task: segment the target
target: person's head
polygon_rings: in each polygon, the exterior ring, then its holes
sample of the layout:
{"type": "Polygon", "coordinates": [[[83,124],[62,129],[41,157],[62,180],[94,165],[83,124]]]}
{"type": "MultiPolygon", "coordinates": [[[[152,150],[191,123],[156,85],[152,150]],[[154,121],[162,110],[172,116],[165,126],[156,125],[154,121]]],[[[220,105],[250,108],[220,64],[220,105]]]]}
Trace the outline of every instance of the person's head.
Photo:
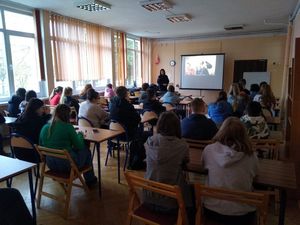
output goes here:
{"type": "Polygon", "coordinates": [[[250,89],[251,92],[258,93],[260,89],[259,85],[255,83],[256,84],[251,84],[250,89]]]}
{"type": "Polygon", "coordinates": [[[215,136],[214,135],[213,141],[218,142],[231,148],[239,152],[243,152],[248,155],[252,155],[253,153],[251,146],[250,140],[246,129],[244,125],[240,120],[239,118],[233,117],[228,117],[222,124],[219,130],[215,136]]]}
{"type": "Polygon", "coordinates": [[[148,87],[149,89],[149,84],[147,83],[143,83],[142,85],[142,89],[143,91],[147,91],[148,87]]]}
{"type": "Polygon", "coordinates": [[[86,84],[82,90],[80,94],[81,95],[86,95],[88,90],[92,88],[93,88],[91,84],[86,84]]]}
{"type": "Polygon", "coordinates": [[[160,70],[160,75],[165,75],[165,70],[163,69],[160,70]]]}
{"type": "Polygon", "coordinates": [[[156,95],[155,96],[155,91],[153,89],[149,88],[148,88],[146,92],[147,94],[147,99],[150,100],[155,99],[156,95]]]}
{"type": "Polygon", "coordinates": [[[111,83],[108,83],[106,86],[107,88],[112,89],[113,87],[111,83]]]}
{"type": "Polygon", "coordinates": [[[67,87],[65,88],[64,89],[64,96],[72,96],[73,92],[73,89],[71,87],[67,87]]]}
{"type": "Polygon", "coordinates": [[[181,138],[181,128],[180,121],[178,117],[174,112],[168,111],[167,112],[163,112],[160,116],[157,123],[157,133],[158,133],[164,136],[175,136],[179,138],[181,138]]]}
{"type": "Polygon", "coordinates": [[[22,99],[23,101],[25,99],[26,89],[24,88],[18,88],[16,92],[16,95],[22,99]]]}
{"type": "Polygon", "coordinates": [[[70,117],[70,111],[71,113],[70,107],[64,104],[60,104],[56,106],[54,114],[54,120],[52,121],[56,121],[59,120],[66,123],[69,123],[70,117]]]}
{"type": "Polygon", "coordinates": [[[249,116],[251,117],[255,117],[260,116],[262,115],[262,111],[261,104],[258,102],[253,101],[249,103],[248,104],[246,108],[246,111],[249,116]]]}
{"type": "Polygon", "coordinates": [[[175,92],[175,87],[173,85],[169,85],[168,87],[168,91],[171,92],[175,92]]]}
{"type": "Polygon", "coordinates": [[[264,81],[262,81],[259,86],[261,88],[263,86],[267,85],[268,83],[264,81]]]}
{"type": "Polygon", "coordinates": [[[223,101],[227,101],[227,93],[224,91],[220,91],[216,102],[223,101]]]}
{"type": "Polygon", "coordinates": [[[127,88],[123,86],[119,86],[116,90],[116,93],[119,98],[123,99],[127,97],[128,96],[128,92],[127,88]]]}
{"type": "Polygon", "coordinates": [[[60,94],[58,95],[62,94],[63,90],[63,87],[59,86],[55,87],[57,88],[54,88],[50,96],[50,100],[51,99],[57,94],[60,94]]]}
{"type": "Polygon", "coordinates": [[[240,91],[238,83],[232,83],[230,87],[229,94],[234,96],[238,96],[240,93],[240,91]]]}
{"type": "Polygon", "coordinates": [[[205,105],[206,105],[204,101],[203,100],[199,98],[195,98],[191,103],[191,108],[193,113],[197,114],[201,114],[205,112],[205,105]]]}
{"type": "Polygon", "coordinates": [[[97,101],[99,97],[99,93],[97,92],[92,88],[88,90],[87,93],[87,99],[91,102],[97,101]]]}
{"type": "Polygon", "coordinates": [[[25,100],[28,102],[33,98],[37,98],[37,95],[35,91],[34,90],[30,90],[26,92],[25,100]]]}
{"type": "Polygon", "coordinates": [[[239,82],[240,86],[244,88],[246,85],[246,81],[243,77],[243,79],[240,79],[239,82]]]}
{"type": "Polygon", "coordinates": [[[43,106],[44,106],[44,102],[41,100],[37,98],[34,98],[30,99],[26,107],[24,112],[24,116],[29,117],[33,117],[37,115],[40,116],[42,115],[44,111],[43,106]]]}

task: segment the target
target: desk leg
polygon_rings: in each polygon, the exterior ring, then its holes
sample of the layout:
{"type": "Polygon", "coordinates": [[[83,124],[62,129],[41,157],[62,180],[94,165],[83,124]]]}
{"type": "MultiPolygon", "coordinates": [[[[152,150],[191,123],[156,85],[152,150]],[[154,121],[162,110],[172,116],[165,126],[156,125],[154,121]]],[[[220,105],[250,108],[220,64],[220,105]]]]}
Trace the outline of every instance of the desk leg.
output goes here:
{"type": "Polygon", "coordinates": [[[98,173],[99,191],[99,196],[101,199],[102,194],[101,179],[101,167],[100,152],[100,143],[94,143],[96,144],[97,156],[98,173]]]}
{"type": "Polygon", "coordinates": [[[32,211],[33,221],[34,219],[34,224],[36,224],[36,215],[35,200],[35,195],[33,187],[32,171],[32,170],[31,168],[28,172],[29,181],[30,191],[31,199],[32,211]]]}
{"type": "Polygon", "coordinates": [[[118,170],[118,182],[120,185],[120,149],[119,138],[117,138],[117,144],[118,148],[117,152],[117,156],[118,170]]]}
{"type": "Polygon", "coordinates": [[[282,189],[280,191],[280,203],[279,216],[279,220],[278,224],[280,225],[284,225],[285,216],[286,202],[286,190],[282,189]]]}

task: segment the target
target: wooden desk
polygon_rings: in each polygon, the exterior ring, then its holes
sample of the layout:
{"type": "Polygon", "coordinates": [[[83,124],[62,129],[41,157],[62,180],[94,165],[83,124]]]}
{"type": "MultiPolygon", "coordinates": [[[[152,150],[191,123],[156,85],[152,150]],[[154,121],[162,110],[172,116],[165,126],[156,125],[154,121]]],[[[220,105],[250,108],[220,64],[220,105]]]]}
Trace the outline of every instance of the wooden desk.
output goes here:
{"type": "Polygon", "coordinates": [[[32,210],[32,214],[34,222],[35,225],[36,223],[36,215],[35,200],[35,196],[33,187],[32,174],[32,169],[37,166],[35,164],[20,160],[11,158],[10,157],[0,156],[0,182],[2,182],[14,177],[23,173],[28,172],[29,183],[31,199],[32,210]]]}
{"type": "MultiPolygon", "coordinates": [[[[99,185],[99,196],[101,196],[101,170],[100,151],[100,143],[116,137],[125,132],[121,131],[117,131],[113,130],[96,128],[88,127],[75,126],[75,130],[83,132],[85,141],[86,140],[95,143],[97,152],[98,173],[99,185]]],[[[120,153],[118,149],[118,181],[120,184],[120,153]]]]}
{"type": "Polygon", "coordinates": [[[280,125],[281,122],[280,117],[267,117],[266,120],[268,125],[270,125],[274,127],[274,130],[277,130],[277,126],[280,125]]]}
{"type": "Polygon", "coordinates": [[[5,124],[10,124],[14,123],[17,119],[16,117],[4,117],[5,119],[5,124]]]}
{"type": "Polygon", "coordinates": [[[286,189],[297,189],[297,184],[296,180],[295,167],[294,163],[274,160],[261,159],[263,160],[259,160],[259,168],[257,176],[254,181],[255,183],[273,187],[280,189],[280,203],[279,220],[278,225],[284,225],[285,214],[286,204],[286,189]]]}

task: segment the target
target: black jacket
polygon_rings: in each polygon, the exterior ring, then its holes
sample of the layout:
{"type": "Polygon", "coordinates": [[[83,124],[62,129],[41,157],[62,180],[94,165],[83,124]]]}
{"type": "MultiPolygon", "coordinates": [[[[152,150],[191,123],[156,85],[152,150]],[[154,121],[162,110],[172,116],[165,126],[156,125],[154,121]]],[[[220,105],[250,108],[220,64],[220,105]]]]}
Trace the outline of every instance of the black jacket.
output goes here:
{"type": "Polygon", "coordinates": [[[9,100],[8,104],[8,108],[9,116],[12,117],[17,117],[20,112],[19,107],[20,103],[25,99],[23,99],[20,97],[16,95],[13,95],[11,99],[9,100]]]}
{"type": "Polygon", "coordinates": [[[166,108],[163,106],[162,105],[158,100],[148,100],[148,99],[143,102],[143,112],[148,111],[153,111],[159,116],[162,112],[166,111],[166,108]]]}
{"type": "Polygon", "coordinates": [[[116,96],[110,100],[109,108],[111,121],[112,120],[117,121],[123,125],[127,133],[129,139],[132,139],[136,133],[138,125],[141,119],[140,116],[134,108],[134,106],[125,99],[122,99],[116,96]]]}
{"type": "Polygon", "coordinates": [[[159,90],[164,92],[167,91],[167,87],[169,83],[169,80],[167,75],[159,75],[157,81],[159,88],[159,90]],[[167,84],[166,86],[162,84],[167,84]]]}

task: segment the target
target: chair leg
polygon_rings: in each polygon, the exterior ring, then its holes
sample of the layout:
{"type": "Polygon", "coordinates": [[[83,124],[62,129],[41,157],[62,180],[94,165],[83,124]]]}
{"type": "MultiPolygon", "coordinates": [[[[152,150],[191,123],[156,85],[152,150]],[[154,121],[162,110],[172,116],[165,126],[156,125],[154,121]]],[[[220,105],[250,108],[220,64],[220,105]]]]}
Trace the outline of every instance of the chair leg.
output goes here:
{"type": "Polygon", "coordinates": [[[40,208],[41,197],[43,184],[44,180],[44,175],[43,173],[40,179],[38,191],[37,204],[37,208],[40,208]]]}
{"type": "Polygon", "coordinates": [[[93,160],[95,153],[96,148],[96,144],[94,144],[92,155],[92,160],[93,160]]]}
{"type": "Polygon", "coordinates": [[[112,156],[112,152],[111,154],[112,148],[112,144],[109,140],[108,143],[107,152],[106,156],[105,165],[106,167],[107,165],[109,155],[112,156]]]}
{"type": "Polygon", "coordinates": [[[69,208],[70,202],[71,193],[72,189],[72,183],[68,184],[66,196],[65,202],[64,215],[63,214],[64,219],[67,219],[68,215],[69,208]]]}
{"type": "Polygon", "coordinates": [[[125,145],[125,152],[126,156],[125,154],[125,160],[124,164],[123,171],[125,171],[127,163],[129,151],[129,145],[127,142],[125,145]]]}

